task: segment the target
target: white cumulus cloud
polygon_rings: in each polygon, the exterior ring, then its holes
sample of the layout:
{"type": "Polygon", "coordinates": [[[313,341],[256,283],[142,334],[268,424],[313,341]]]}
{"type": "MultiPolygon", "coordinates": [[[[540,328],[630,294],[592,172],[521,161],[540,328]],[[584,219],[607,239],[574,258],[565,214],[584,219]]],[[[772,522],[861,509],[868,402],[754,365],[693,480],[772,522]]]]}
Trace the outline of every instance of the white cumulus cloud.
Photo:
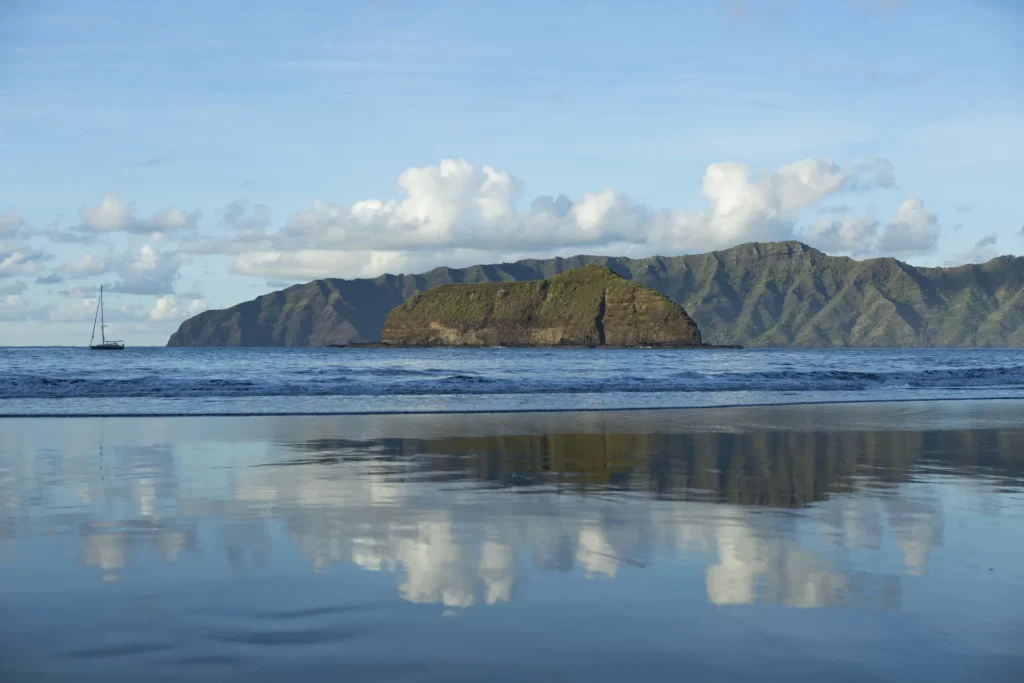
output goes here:
{"type": "Polygon", "coordinates": [[[200,211],[187,212],[177,208],[168,208],[158,211],[148,218],[143,218],[136,215],[134,204],[123,200],[115,194],[107,193],[99,204],[82,207],[79,212],[85,230],[99,232],[125,232],[141,234],[170,232],[195,229],[201,215],[200,211]]]}
{"type": "Polygon", "coordinates": [[[41,268],[41,263],[49,258],[47,254],[26,244],[5,242],[0,242],[0,278],[36,274],[41,268]]]}
{"type": "Polygon", "coordinates": [[[903,201],[894,213],[881,236],[878,248],[886,253],[895,255],[921,253],[933,250],[937,245],[942,230],[936,214],[926,209],[922,200],[914,196],[903,201]]]}
{"type": "Polygon", "coordinates": [[[344,273],[360,277],[371,277],[386,272],[405,272],[411,262],[408,254],[396,251],[346,251],[340,250],[254,251],[236,255],[231,270],[238,274],[265,277],[276,277],[302,279],[314,279],[328,273],[344,273]]]}
{"type": "MultiPolygon", "coordinates": [[[[434,264],[456,265],[455,255],[507,256],[510,252],[541,255],[560,250],[673,252],[724,247],[744,241],[794,238],[794,228],[802,212],[823,199],[844,192],[894,186],[893,165],[877,158],[845,167],[825,160],[805,159],[762,173],[735,162],[714,163],[706,168],[701,188],[707,205],[699,210],[651,209],[611,189],[586,193],[578,200],[541,194],[521,209],[522,182],[506,171],[449,159],[435,166],[407,169],[398,177],[399,196],[387,199],[367,199],[345,205],[317,199],[308,208],[294,212],[280,230],[268,231],[269,221],[247,220],[244,230],[229,237],[185,247],[196,253],[234,253],[233,272],[263,277],[287,278],[377,274],[426,260],[418,254],[428,255],[434,264]]],[[[239,222],[245,214],[238,208],[229,214],[239,222]]]]}
{"type": "Polygon", "coordinates": [[[127,294],[152,295],[173,294],[173,282],[178,279],[181,259],[177,252],[159,250],[150,244],[145,244],[136,251],[131,251],[118,258],[114,267],[120,278],[110,290],[127,294]]]}
{"type": "Polygon", "coordinates": [[[911,197],[901,202],[888,222],[884,224],[870,216],[858,218],[851,215],[833,218],[822,216],[802,230],[799,238],[813,246],[828,252],[850,254],[857,256],[892,256],[901,257],[931,253],[936,247],[942,231],[937,215],[925,208],[921,198],[911,197]]]}
{"type": "Polygon", "coordinates": [[[208,306],[206,301],[201,298],[194,298],[184,299],[169,294],[158,298],[148,315],[149,319],[155,321],[178,320],[188,318],[206,310],[208,306]]]}

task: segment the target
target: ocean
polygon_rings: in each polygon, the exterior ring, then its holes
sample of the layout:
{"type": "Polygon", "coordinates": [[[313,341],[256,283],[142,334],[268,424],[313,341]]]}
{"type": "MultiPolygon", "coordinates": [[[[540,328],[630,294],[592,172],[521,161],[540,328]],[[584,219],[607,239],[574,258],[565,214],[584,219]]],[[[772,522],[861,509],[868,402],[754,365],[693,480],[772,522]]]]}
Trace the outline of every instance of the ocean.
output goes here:
{"type": "Polygon", "coordinates": [[[0,415],[178,415],[387,413],[639,409],[842,402],[1024,397],[1024,350],[845,349],[841,350],[769,349],[730,350],[478,349],[243,348],[137,348],[105,353],[63,348],[0,348],[0,415]]]}

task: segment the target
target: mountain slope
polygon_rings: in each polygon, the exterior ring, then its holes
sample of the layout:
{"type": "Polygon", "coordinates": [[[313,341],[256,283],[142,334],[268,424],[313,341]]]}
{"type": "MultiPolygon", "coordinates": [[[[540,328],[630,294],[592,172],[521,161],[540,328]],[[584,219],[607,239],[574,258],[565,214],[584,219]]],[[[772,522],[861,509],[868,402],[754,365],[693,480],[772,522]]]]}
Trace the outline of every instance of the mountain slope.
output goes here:
{"type": "Polygon", "coordinates": [[[676,347],[701,345],[700,333],[692,320],[680,306],[662,294],[619,276],[606,267],[592,264],[540,281],[443,285],[417,295],[393,310],[386,319],[381,338],[382,343],[407,346],[606,346],[626,347],[647,346],[676,347]]]}
{"type": "Polygon", "coordinates": [[[458,269],[438,268],[420,275],[386,275],[370,280],[325,279],[297,285],[224,310],[205,312],[185,321],[167,343],[172,346],[232,345],[321,345],[377,341],[389,311],[416,294],[444,284],[539,280],[591,263],[603,264],[619,275],[660,292],[681,305],[696,322],[706,343],[752,346],[1024,346],[1024,258],[1004,256],[982,264],[943,268],[918,268],[891,258],[862,260],[830,256],[798,242],[746,243],[726,250],[693,255],[639,259],[590,256],[523,261],[458,269]]]}

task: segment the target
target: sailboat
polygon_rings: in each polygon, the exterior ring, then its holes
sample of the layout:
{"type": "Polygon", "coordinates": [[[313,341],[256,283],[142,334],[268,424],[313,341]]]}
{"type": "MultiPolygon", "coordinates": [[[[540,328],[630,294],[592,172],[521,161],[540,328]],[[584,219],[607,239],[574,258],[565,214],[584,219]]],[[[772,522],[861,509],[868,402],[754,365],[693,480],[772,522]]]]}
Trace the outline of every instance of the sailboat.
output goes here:
{"type": "Polygon", "coordinates": [[[103,306],[103,289],[101,284],[96,314],[94,317],[94,323],[89,348],[92,350],[123,350],[125,347],[123,341],[107,340],[105,336],[105,330],[103,306]],[[95,345],[95,331],[98,319],[101,331],[101,343],[95,345]]]}

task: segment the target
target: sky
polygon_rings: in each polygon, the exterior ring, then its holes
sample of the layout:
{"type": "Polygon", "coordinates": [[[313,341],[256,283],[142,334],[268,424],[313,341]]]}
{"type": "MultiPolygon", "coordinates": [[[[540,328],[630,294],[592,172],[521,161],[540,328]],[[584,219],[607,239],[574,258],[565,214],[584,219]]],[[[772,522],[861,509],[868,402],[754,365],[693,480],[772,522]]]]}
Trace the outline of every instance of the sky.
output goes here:
{"type": "Polygon", "coordinates": [[[321,277],[360,277],[581,253],[635,256],[696,253],[749,241],[798,239],[826,252],[862,258],[891,255],[917,265],[953,265],[1024,252],[1024,3],[1019,0],[730,0],[698,2],[486,2],[423,0],[153,2],[6,0],[0,1],[0,345],[79,345],[90,333],[100,284],[111,334],[133,345],[162,345],[182,320],[207,308],[223,308],[288,285],[321,277]]]}

